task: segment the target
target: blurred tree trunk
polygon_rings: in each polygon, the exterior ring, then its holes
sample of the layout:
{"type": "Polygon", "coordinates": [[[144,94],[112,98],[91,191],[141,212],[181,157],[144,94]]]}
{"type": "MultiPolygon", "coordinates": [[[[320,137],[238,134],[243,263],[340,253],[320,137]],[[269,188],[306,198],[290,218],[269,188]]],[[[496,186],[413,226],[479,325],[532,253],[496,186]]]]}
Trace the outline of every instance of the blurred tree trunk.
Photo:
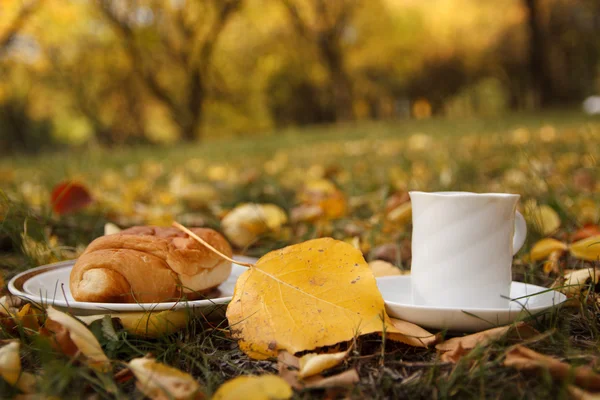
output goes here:
{"type": "Polygon", "coordinates": [[[544,29],[540,20],[540,5],[539,0],[524,0],[528,13],[529,47],[529,72],[531,85],[531,89],[533,93],[533,104],[535,108],[542,108],[548,106],[552,101],[552,83],[549,76],[548,65],[548,59],[546,53],[546,46],[544,34],[544,29]]]}
{"type": "Polygon", "coordinates": [[[199,139],[202,135],[202,120],[204,108],[208,93],[209,69],[217,41],[227,23],[242,4],[242,0],[214,0],[199,2],[185,2],[183,6],[177,10],[167,11],[167,7],[158,2],[153,3],[155,14],[160,16],[167,27],[163,29],[157,29],[160,44],[168,55],[168,60],[172,65],[160,65],[152,49],[143,47],[137,39],[134,25],[118,11],[121,5],[112,0],[98,0],[101,10],[117,34],[121,36],[133,67],[147,92],[167,109],[179,131],[180,139],[190,142],[199,139]],[[185,85],[185,94],[175,91],[160,79],[161,67],[176,67],[182,74],[185,85]],[[207,9],[212,7],[214,17],[206,21],[186,21],[187,6],[208,7],[202,10],[203,14],[209,14],[207,9]]]}
{"type": "Polygon", "coordinates": [[[309,0],[312,18],[302,13],[297,5],[291,0],[282,0],[294,27],[298,34],[316,46],[317,52],[328,72],[334,104],[335,116],[336,121],[346,121],[354,119],[353,104],[353,93],[352,82],[346,68],[345,55],[342,40],[342,36],[349,25],[350,19],[358,4],[359,0],[338,0],[330,2],[323,0],[309,0]]]}

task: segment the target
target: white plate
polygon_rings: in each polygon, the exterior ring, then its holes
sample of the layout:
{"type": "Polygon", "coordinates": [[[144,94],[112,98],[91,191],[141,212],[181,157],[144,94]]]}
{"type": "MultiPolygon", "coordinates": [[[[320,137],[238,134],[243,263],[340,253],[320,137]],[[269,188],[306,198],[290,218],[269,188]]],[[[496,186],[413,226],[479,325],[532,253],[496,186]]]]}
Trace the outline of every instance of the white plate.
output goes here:
{"type": "MultiPolygon", "coordinates": [[[[237,278],[247,269],[239,265],[233,264],[232,272],[228,279],[217,288],[221,291],[222,297],[209,299],[189,301],[153,303],[113,303],[79,302],[72,297],[69,286],[69,275],[76,260],[72,260],[33,268],[21,273],[11,279],[8,285],[9,290],[12,294],[32,302],[44,305],[50,305],[69,310],[79,315],[115,312],[129,312],[170,310],[189,307],[196,309],[202,309],[228,303],[231,299],[237,278]]],[[[236,261],[254,263],[258,259],[242,256],[233,256],[236,261]]]]}
{"type": "Polygon", "coordinates": [[[385,301],[387,313],[391,316],[414,323],[425,328],[440,330],[444,329],[463,332],[473,332],[487,329],[521,320],[549,309],[565,301],[567,297],[562,293],[539,286],[517,282],[512,282],[510,296],[512,300],[509,307],[503,309],[467,308],[437,307],[416,305],[412,304],[411,295],[411,279],[410,275],[377,278],[377,283],[385,301]]]}

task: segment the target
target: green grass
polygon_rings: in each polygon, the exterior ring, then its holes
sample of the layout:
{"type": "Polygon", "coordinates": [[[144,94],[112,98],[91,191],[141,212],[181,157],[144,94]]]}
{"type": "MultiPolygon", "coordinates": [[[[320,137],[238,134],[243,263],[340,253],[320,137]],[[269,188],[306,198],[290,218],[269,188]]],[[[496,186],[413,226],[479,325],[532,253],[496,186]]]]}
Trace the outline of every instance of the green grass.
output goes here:
{"type": "MultiPolygon", "coordinates": [[[[246,201],[273,202],[289,213],[302,199],[302,185],[307,176],[327,178],[339,187],[348,200],[348,211],[337,219],[320,223],[290,222],[281,230],[264,235],[247,248],[236,250],[254,255],[316,236],[331,236],[343,240],[360,237],[366,259],[372,258],[376,247],[390,242],[405,250],[410,237],[410,224],[392,224],[385,220],[385,205],[392,194],[412,189],[443,190],[505,191],[522,194],[521,205],[533,202],[550,205],[561,218],[561,228],[552,236],[568,242],[569,234],[594,218],[593,209],[599,209],[600,120],[569,111],[543,114],[519,115],[482,119],[373,122],[299,130],[295,129],[230,140],[211,139],[201,144],[104,150],[88,149],[29,157],[14,156],[0,160],[0,254],[0,265],[6,279],[24,269],[65,257],[69,253],[51,243],[55,236],[60,245],[75,248],[100,235],[105,221],[119,222],[122,226],[151,221],[157,216],[142,210],[140,204],[181,221],[199,219],[219,230],[222,211],[246,201]],[[81,212],[61,217],[51,213],[48,197],[51,186],[68,177],[85,182],[96,199],[95,205],[81,212]],[[217,194],[213,199],[160,199],[172,192],[173,176],[181,174],[192,184],[208,184],[217,194]],[[24,251],[22,233],[26,223],[28,235],[40,245],[39,251],[24,251]],[[106,177],[109,170],[118,177],[117,183],[106,177]],[[222,165],[229,173],[210,170],[222,165]],[[137,205],[133,212],[126,211],[129,205],[137,205]],[[586,179],[573,179],[578,173],[586,179]]],[[[294,393],[296,398],[500,398],[568,398],[566,382],[553,381],[546,375],[528,375],[502,366],[503,353],[513,342],[504,339],[475,351],[456,365],[443,364],[434,350],[417,349],[369,335],[361,338],[348,361],[330,374],[355,366],[362,380],[357,386],[339,391],[305,390],[294,393]]],[[[161,361],[193,374],[209,396],[226,380],[242,374],[276,373],[276,362],[248,360],[229,336],[226,320],[211,324],[197,317],[184,330],[156,340],[143,339],[127,334],[113,321],[117,338],[106,334],[99,320],[91,327],[118,371],[123,368],[121,362],[149,353],[161,361]]],[[[99,373],[53,350],[47,338],[18,329],[2,329],[0,339],[17,338],[21,341],[24,369],[43,373],[40,386],[45,395],[78,399],[96,392],[100,398],[128,398],[137,396],[133,381],[99,373]]],[[[600,349],[600,310],[594,292],[581,307],[557,309],[531,321],[540,332],[553,332],[543,339],[530,345],[534,350],[556,356],[575,365],[587,364],[596,368],[600,349]]],[[[535,241],[544,236],[530,218],[528,242],[513,266],[514,279],[550,287],[557,274],[544,275],[541,263],[523,262],[523,256],[535,241]]],[[[565,270],[595,265],[564,255],[560,263],[565,270]]],[[[10,397],[17,393],[0,378],[0,397],[10,397]]],[[[396,263],[406,268],[411,260],[398,256],[396,263]]]]}

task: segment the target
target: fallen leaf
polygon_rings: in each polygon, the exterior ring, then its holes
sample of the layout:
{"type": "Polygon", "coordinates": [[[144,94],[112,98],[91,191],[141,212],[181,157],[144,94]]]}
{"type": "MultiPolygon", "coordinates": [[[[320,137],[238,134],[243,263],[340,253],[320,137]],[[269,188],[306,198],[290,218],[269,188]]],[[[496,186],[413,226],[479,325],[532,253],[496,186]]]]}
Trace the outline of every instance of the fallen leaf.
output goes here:
{"type": "Polygon", "coordinates": [[[338,365],[348,357],[350,350],[349,348],[347,351],[332,353],[319,354],[313,353],[309,353],[302,356],[299,360],[299,371],[298,376],[301,378],[306,378],[320,373],[326,370],[338,365]]]}
{"type": "Polygon", "coordinates": [[[411,272],[401,270],[397,267],[385,261],[381,260],[375,260],[368,263],[375,277],[391,276],[398,275],[403,275],[408,274],[411,272]]]}
{"type": "Polygon", "coordinates": [[[87,188],[82,184],[70,181],[66,181],[58,184],[53,188],[51,195],[51,202],[53,211],[60,215],[77,211],[87,206],[92,202],[92,198],[87,188]]]}
{"type": "Polygon", "coordinates": [[[424,347],[426,348],[434,344],[439,340],[439,336],[431,333],[417,325],[409,322],[394,318],[390,318],[390,321],[397,331],[387,333],[387,338],[393,341],[397,341],[417,347],[424,347]]]}
{"type": "Polygon", "coordinates": [[[592,236],[600,236],[600,226],[596,225],[588,224],[576,231],[571,235],[571,241],[574,242],[591,237],[592,236]]]}
{"type": "Polygon", "coordinates": [[[533,245],[530,251],[529,255],[529,259],[534,262],[545,259],[552,253],[558,251],[563,251],[567,250],[568,246],[564,243],[558,240],[551,238],[544,238],[533,245]]]}
{"type": "Polygon", "coordinates": [[[560,273],[560,260],[565,251],[562,250],[558,250],[551,252],[547,259],[543,265],[543,270],[545,274],[554,273],[560,273]]]}
{"type": "Polygon", "coordinates": [[[400,205],[392,210],[388,212],[387,217],[388,220],[397,224],[408,224],[412,219],[412,202],[407,202],[400,205]]]}
{"type": "Polygon", "coordinates": [[[66,329],[68,337],[75,345],[80,353],[84,356],[87,363],[92,367],[99,370],[108,370],[110,367],[110,362],[104,353],[96,337],[89,331],[85,325],[71,316],[63,312],[57,310],[50,306],[47,309],[47,314],[49,319],[59,324],[66,329]]]}
{"type": "Polygon", "coordinates": [[[190,375],[177,369],[158,362],[154,359],[146,357],[132,359],[128,364],[128,367],[133,373],[136,379],[136,387],[146,396],[153,400],[168,400],[199,399],[203,397],[198,382],[190,375]]]}
{"type": "Polygon", "coordinates": [[[549,206],[544,204],[538,205],[532,202],[526,211],[526,215],[528,218],[529,222],[533,224],[537,231],[546,236],[550,235],[558,230],[561,224],[560,218],[554,209],[549,206]]]}
{"type": "Polygon", "coordinates": [[[103,314],[79,317],[80,320],[87,324],[90,324],[95,321],[103,318],[107,315],[111,317],[119,320],[125,330],[130,333],[142,337],[155,338],[173,333],[187,326],[190,318],[190,311],[185,309],[178,310],[169,310],[157,312],[138,312],[107,314],[103,314]]]}
{"type": "Polygon", "coordinates": [[[261,235],[267,232],[279,230],[281,226],[287,222],[287,217],[284,211],[279,207],[273,204],[266,204],[246,203],[238,206],[228,213],[222,220],[222,227],[225,234],[229,240],[239,247],[245,247],[251,244],[261,235]]]}
{"type": "Polygon", "coordinates": [[[568,385],[567,390],[569,394],[573,400],[600,400],[600,393],[591,393],[580,388],[574,385],[568,385]]]}
{"type": "Polygon", "coordinates": [[[510,325],[502,326],[479,332],[470,335],[452,338],[440,343],[436,345],[436,349],[441,352],[454,351],[460,346],[465,350],[471,350],[478,346],[484,346],[505,336],[514,337],[520,339],[528,338],[540,333],[525,322],[520,322],[514,325],[510,325]]]}
{"type": "Polygon", "coordinates": [[[600,235],[595,235],[579,241],[572,243],[569,249],[572,256],[581,259],[589,261],[598,261],[600,258],[600,235]]]}
{"type": "Polygon", "coordinates": [[[385,311],[384,303],[373,275],[361,252],[349,244],[329,238],[322,238],[308,241],[271,252],[259,259],[255,266],[242,274],[236,283],[233,297],[227,309],[227,318],[232,329],[232,336],[239,340],[240,348],[252,358],[263,359],[276,356],[279,350],[286,350],[293,353],[348,341],[360,334],[380,332],[385,328],[389,333],[397,331],[392,325],[385,311]]]}
{"type": "Polygon", "coordinates": [[[539,372],[548,371],[554,379],[563,380],[569,379],[574,381],[574,383],[583,388],[597,391],[600,390],[600,375],[594,372],[592,368],[585,366],[574,367],[569,364],[560,361],[552,357],[538,353],[524,346],[518,345],[509,350],[504,361],[504,366],[511,367],[523,371],[539,372]]]}
{"type": "Polygon", "coordinates": [[[470,351],[463,348],[460,342],[451,350],[442,353],[439,359],[443,362],[456,363],[464,356],[467,355],[470,351]]]}
{"type": "Polygon", "coordinates": [[[18,312],[16,315],[19,320],[28,333],[36,333],[40,331],[39,317],[43,316],[43,313],[39,310],[32,307],[30,303],[26,303],[18,312]]]}
{"type": "Polygon", "coordinates": [[[240,399],[253,400],[288,399],[292,397],[292,389],[286,381],[275,375],[261,375],[259,376],[247,375],[237,377],[230,380],[221,385],[212,398],[214,400],[236,400],[240,399]]]}
{"type": "Polygon", "coordinates": [[[17,341],[13,341],[0,348],[0,375],[7,383],[25,393],[34,393],[37,381],[34,375],[22,371],[20,356],[20,343],[17,341]]]}
{"type": "Polygon", "coordinates": [[[552,286],[564,294],[568,297],[578,297],[583,292],[589,288],[591,284],[598,285],[600,278],[600,268],[587,268],[572,271],[566,274],[562,277],[556,280],[552,286]]]}
{"type": "Polygon", "coordinates": [[[319,389],[343,386],[350,386],[354,385],[360,381],[360,378],[356,369],[350,369],[339,374],[327,377],[324,377],[319,375],[310,377],[305,380],[304,387],[306,388],[319,389]]]}
{"type": "Polygon", "coordinates": [[[347,202],[344,193],[337,188],[331,181],[324,179],[317,179],[306,182],[299,194],[299,198],[300,202],[307,205],[318,206],[322,211],[324,218],[329,219],[334,219],[339,218],[345,215],[347,210],[347,202]]]}
{"type": "Polygon", "coordinates": [[[104,225],[104,234],[105,236],[118,233],[121,232],[122,229],[115,224],[109,222],[104,225]]]}
{"type": "Polygon", "coordinates": [[[323,209],[319,206],[315,205],[310,205],[302,204],[292,209],[290,214],[290,218],[292,222],[312,222],[317,220],[322,217],[324,213],[323,209]]]}

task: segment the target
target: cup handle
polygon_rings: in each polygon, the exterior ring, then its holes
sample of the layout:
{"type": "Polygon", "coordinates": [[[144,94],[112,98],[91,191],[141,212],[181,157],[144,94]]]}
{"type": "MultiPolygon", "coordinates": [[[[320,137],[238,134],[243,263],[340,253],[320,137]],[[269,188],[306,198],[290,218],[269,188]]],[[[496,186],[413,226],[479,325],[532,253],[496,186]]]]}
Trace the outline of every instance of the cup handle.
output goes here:
{"type": "Polygon", "coordinates": [[[525,241],[527,233],[527,227],[526,222],[522,214],[518,211],[516,211],[515,220],[515,231],[513,237],[513,256],[517,253],[523,245],[525,241]]]}

